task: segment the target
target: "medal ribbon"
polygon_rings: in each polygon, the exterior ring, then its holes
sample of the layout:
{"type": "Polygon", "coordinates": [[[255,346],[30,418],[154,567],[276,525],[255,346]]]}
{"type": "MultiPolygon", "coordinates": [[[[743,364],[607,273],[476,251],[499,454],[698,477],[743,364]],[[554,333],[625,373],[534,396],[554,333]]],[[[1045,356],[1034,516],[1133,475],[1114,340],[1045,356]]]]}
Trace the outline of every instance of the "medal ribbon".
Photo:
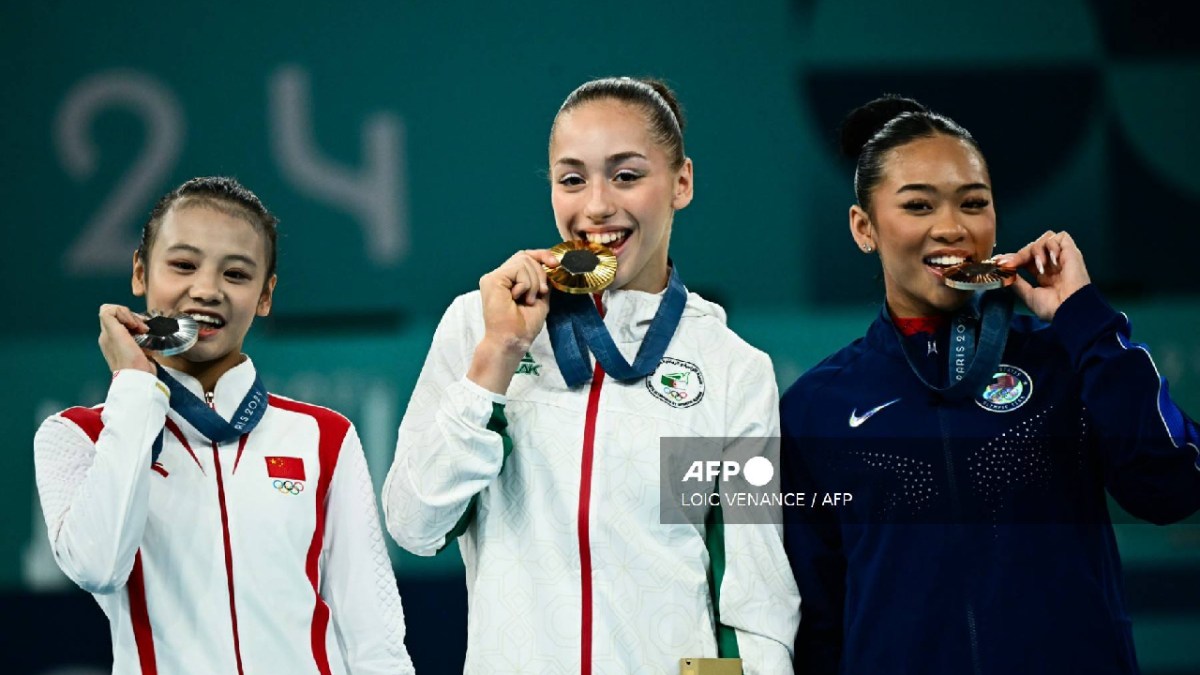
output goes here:
{"type": "Polygon", "coordinates": [[[977,294],[972,302],[957,313],[951,322],[948,355],[949,385],[938,387],[926,380],[918,367],[907,341],[897,332],[906,361],[914,375],[931,391],[953,400],[975,396],[994,375],[1006,344],[1013,307],[1012,294],[1002,289],[977,294]],[[973,315],[977,302],[981,318],[977,321],[980,325],[977,338],[972,328],[977,322],[973,315]]]}
{"type": "Polygon", "coordinates": [[[547,321],[551,343],[559,369],[569,387],[577,387],[592,379],[592,368],[587,353],[591,352],[610,376],[619,381],[631,381],[651,374],[659,364],[679,323],[687,297],[687,291],[673,266],[665,293],[632,365],[625,360],[604,324],[597,308],[590,297],[553,291],[547,321]]]}
{"type": "Polygon", "coordinates": [[[219,444],[226,443],[252,431],[262,419],[267,407],[267,392],[257,373],[254,382],[230,421],[226,421],[212,408],[168,373],[164,367],[158,367],[158,378],[170,389],[170,407],[208,439],[219,444]]]}

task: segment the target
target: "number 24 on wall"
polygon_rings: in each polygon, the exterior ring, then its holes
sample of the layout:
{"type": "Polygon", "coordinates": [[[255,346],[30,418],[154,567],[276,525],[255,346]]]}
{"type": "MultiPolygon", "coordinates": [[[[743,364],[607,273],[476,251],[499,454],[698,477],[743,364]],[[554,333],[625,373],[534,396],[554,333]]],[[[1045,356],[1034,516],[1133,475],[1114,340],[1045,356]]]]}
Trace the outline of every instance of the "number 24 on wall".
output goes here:
{"type": "MultiPolygon", "coordinates": [[[[66,95],[55,119],[54,140],[61,164],[72,178],[81,182],[91,179],[96,172],[97,153],[89,135],[92,121],[110,107],[130,110],[140,116],[146,128],[146,139],[140,154],[84,226],[83,232],[70,246],[63,261],[67,272],[76,276],[104,276],[129,270],[131,251],[138,245],[132,223],[141,222],[178,158],[183,145],[185,122],[181,107],[170,90],[144,73],[130,70],[99,72],[76,84],[66,95]]],[[[368,119],[362,132],[362,167],[353,171],[321,156],[313,138],[308,74],[297,66],[284,66],[273,72],[269,80],[270,151],[287,181],[307,195],[349,212],[363,227],[364,256],[379,267],[394,267],[404,258],[408,247],[407,196],[404,157],[404,126],[396,115],[378,112],[368,119]]]]}

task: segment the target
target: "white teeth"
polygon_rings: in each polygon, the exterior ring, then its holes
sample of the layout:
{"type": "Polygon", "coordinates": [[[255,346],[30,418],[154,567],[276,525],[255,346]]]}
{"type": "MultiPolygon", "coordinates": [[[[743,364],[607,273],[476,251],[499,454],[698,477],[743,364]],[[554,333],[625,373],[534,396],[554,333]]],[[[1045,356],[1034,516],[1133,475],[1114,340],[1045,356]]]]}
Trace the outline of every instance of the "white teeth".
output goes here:
{"type": "Polygon", "coordinates": [[[944,256],[932,256],[925,259],[927,263],[942,266],[947,266],[956,265],[965,262],[965,258],[958,256],[942,255],[944,256]]]}
{"type": "Polygon", "coordinates": [[[605,245],[624,239],[628,235],[628,231],[622,230],[622,231],[595,233],[585,233],[586,240],[590,243],[595,243],[605,245]]]}
{"type": "Polygon", "coordinates": [[[199,323],[209,325],[215,327],[220,327],[224,325],[224,321],[216,317],[202,314],[189,314],[190,317],[199,323]]]}

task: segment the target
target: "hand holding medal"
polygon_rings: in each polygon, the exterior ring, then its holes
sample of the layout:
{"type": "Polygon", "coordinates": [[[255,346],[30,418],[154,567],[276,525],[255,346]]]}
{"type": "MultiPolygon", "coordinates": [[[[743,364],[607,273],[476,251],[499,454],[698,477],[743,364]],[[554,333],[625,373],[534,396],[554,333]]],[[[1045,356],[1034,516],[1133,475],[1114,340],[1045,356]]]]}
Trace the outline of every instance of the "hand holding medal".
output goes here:
{"type": "Polygon", "coordinates": [[[1081,253],[1070,235],[1066,232],[1047,231],[1040,237],[1015,253],[993,257],[996,263],[1008,268],[1028,270],[1036,280],[1036,287],[1018,276],[1012,281],[1014,291],[1036,316],[1045,321],[1052,320],[1059,306],[1076,291],[1090,283],[1090,279],[1081,253]]]}
{"type": "Polygon", "coordinates": [[[122,369],[133,368],[155,373],[156,369],[146,352],[157,352],[167,357],[185,352],[195,344],[198,338],[198,324],[192,317],[180,314],[168,314],[152,311],[147,314],[139,314],[122,305],[106,305],[101,306],[99,314],[101,329],[99,344],[111,370],[115,372],[122,369]]]}
{"type": "Polygon", "coordinates": [[[483,298],[486,339],[494,339],[498,344],[519,347],[520,357],[543,327],[549,308],[550,285],[565,293],[578,294],[599,293],[616,279],[617,257],[604,246],[579,240],[571,240],[559,244],[548,250],[530,250],[518,252],[497,269],[481,278],[480,287],[483,298]]]}
{"type": "Polygon", "coordinates": [[[481,277],[479,283],[485,332],[466,375],[468,379],[493,392],[504,394],[517,365],[544,326],[549,309],[550,287],[545,269],[557,267],[558,259],[546,249],[518,251],[497,268],[481,277]]]}
{"type": "Polygon", "coordinates": [[[568,386],[578,386],[592,377],[592,366],[589,354],[598,360],[610,376],[622,381],[645,377],[659,362],[682,314],[687,292],[673,267],[659,308],[632,364],[624,359],[610,336],[596,307],[586,295],[604,291],[616,277],[617,257],[603,245],[571,239],[548,250],[523,251],[515,255],[499,268],[480,279],[486,335],[477,347],[467,374],[468,379],[496,393],[506,393],[517,364],[549,319],[550,338],[560,370],[568,386]],[[555,311],[551,310],[549,283],[562,292],[555,299],[555,311]],[[529,269],[532,262],[542,262],[536,270],[529,269]]]}
{"type": "Polygon", "coordinates": [[[114,373],[123,369],[139,369],[152,374],[156,372],[155,366],[147,354],[134,338],[150,331],[149,327],[141,316],[122,305],[106,304],[99,308],[100,333],[98,342],[103,355],[110,369],[114,373]]]}

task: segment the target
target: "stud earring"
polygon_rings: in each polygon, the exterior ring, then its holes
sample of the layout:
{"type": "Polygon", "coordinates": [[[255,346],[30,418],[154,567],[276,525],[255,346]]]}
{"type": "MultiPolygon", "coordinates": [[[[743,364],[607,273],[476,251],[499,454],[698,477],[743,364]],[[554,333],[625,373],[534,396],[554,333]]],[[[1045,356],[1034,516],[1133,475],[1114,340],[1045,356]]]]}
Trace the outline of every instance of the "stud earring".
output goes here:
{"type": "Polygon", "coordinates": [[[865,244],[864,246],[863,244],[862,250],[866,253],[870,253],[873,251],[873,247],[869,244],[865,244]]]}

